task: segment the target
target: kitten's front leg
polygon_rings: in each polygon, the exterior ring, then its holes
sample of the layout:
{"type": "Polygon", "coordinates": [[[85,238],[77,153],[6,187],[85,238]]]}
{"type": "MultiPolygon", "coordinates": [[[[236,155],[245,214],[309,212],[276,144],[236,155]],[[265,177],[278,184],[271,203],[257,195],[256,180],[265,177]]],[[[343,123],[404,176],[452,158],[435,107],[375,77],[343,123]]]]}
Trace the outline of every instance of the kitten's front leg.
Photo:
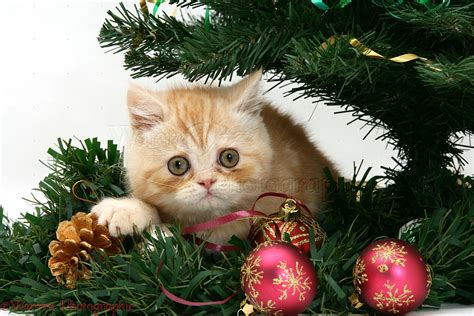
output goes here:
{"type": "Polygon", "coordinates": [[[120,235],[131,235],[134,231],[134,227],[139,233],[153,226],[160,224],[160,220],[158,210],[151,205],[135,198],[106,198],[92,208],[91,213],[97,214],[98,218],[98,224],[104,225],[108,227],[111,236],[116,237],[120,235]]]}

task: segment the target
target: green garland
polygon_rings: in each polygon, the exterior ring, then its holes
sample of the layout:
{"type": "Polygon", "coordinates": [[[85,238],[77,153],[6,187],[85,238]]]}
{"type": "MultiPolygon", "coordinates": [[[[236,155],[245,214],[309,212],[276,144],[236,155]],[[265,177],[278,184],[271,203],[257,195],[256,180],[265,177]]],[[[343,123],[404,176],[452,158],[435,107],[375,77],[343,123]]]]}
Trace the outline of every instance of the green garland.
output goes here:
{"type": "MultiPolygon", "coordinates": [[[[205,315],[213,313],[234,314],[243,298],[242,292],[224,306],[189,307],[174,303],[165,297],[158,287],[162,284],[175,294],[192,301],[207,301],[223,299],[240,288],[239,271],[245,255],[250,249],[248,242],[236,239],[231,242],[246,249],[241,253],[212,254],[181,236],[178,228],[173,229],[174,238],[146,234],[126,243],[127,253],[100,260],[98,255],[89,263],[93,274],[92,280],[79,282],[76,289],[70,290],[59,286],[47,267],[49,241],[53,240],[59,222],[70,218],[77,211],[89,210],[93,204],[76,199],[70,188],[78,181],[84,180],[76,193],[79,197],[94,201],[105,196],[122,196],[126,190],[122,176],[122,155],[110,140],[104,149],[96,139],[86,139],[77,147],[70,141],[59,140],[58,149],[48,151],[51,159],[45,164],[52,172],[40,183],[38,189],[46,198],[46,202],[40,204],[34,197],[32,201],[36,208],[36,214],[25,214],[21,220],[8,221],[0,207],[0,305],[10,307],[11,311],[25,311],[29,304],[35,314],[41,315],[62,314],[68,311],[80,314],[122,308],[122,314],[190,314],[205,315]],[[145,241],[143,251],[134,247],[137,240],[145,241]],[[162,261],[163,265],[158,275],[157,270],[162,261]]],[[[395,208],[397,199],[390,191],[376,186],[382,177],[369,177],[370,168],[363,175],[358,167],[352,180],[334,179],[328,174],[331,186],[330,205],[320,222],[328,234],[328,240],[320,250],[312,249],[311,259],[317,270],[319,282],[318,293],[307,312],[324,313],[356,312],[349,303],[348,296],[353,292],[352,279],[352,267],[361,250],[372,240],[381,235],[396,235],[395,223],[407,222],[410,218],[403,218],[395,208]]],[[[439,307],[444,301],[474,304],[474,179],[446,173],[443,180],[459,183],[453,189],[460,198],[455,201],[437,201],[447,206],[438,208],[426,216],[420,229],[416,234],[416,244],[434,272],[432,289],[424,307],[439,307]]]]}

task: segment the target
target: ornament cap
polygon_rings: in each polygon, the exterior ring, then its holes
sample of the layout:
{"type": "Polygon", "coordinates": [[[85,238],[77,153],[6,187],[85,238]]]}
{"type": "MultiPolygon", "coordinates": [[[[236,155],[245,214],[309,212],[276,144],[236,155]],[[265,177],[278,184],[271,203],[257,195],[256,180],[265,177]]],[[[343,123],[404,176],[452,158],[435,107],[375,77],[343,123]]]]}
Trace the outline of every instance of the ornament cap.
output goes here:
{"type": "Polygon", "coordinates": [[[354,292],[349,296],[349,300],[350,300],[352,306],[356,309],[360,309],[364,304],[361,302],[360,302],[358,293],[354,292]]]}
{"type": "Polygon", "coordinates": [[[280,207],[280,214],[278,215],[282,216],[283,220],[286,222],[294,220],[298,218],[300,213],[300,208],[298,204],[294,199],[290,198],[289,198],[285,200],[285,201],[280,207]]]}

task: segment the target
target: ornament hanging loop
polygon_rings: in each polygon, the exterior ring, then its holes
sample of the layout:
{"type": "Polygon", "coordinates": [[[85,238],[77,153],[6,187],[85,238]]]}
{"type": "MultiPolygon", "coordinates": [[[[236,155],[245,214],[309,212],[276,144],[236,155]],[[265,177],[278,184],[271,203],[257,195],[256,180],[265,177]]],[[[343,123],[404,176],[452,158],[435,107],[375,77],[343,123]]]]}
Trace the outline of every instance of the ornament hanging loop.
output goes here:
{"type": "MultiPolygon", "coordinates": [[[[77,193],[76,192],[76,188],[78,184],[84,183],[86,186],[89,182],[83,179],[82,180],[76,181],[73,185],[71,189],[71,192],[76,199],[82,201],[93,204],[97,204],[98,203],[97,201],[93,201],[85,198],[79,197],[77,193]]],[[[94,189],[92,188],[90,188],[93,194],[97,197],[99,197],[98,196],[94,189]]]]}

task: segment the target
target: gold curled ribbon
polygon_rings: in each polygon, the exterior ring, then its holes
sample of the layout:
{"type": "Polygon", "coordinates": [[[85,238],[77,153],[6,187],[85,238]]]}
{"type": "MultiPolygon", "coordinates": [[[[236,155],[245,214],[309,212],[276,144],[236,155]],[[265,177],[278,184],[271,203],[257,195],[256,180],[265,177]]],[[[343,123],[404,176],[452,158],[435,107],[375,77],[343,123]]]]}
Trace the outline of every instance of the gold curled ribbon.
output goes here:
{"type": "MultiPolygon", "coordinates": [[[[85,183],[89,182],[83,179],[74,183],[71,189],[71,192],[76,199],[90,203],[95,204],[97,204],[97,201],[94,201],[87,199],[79,197],[76,193],[76,186],[81,183],[85,183]]],[[[96,191],[92,188],[91,187],[92,192],[96,197],[97,195],[96,191]]]]}
{"type": "Polygon", "coordinates": [[[367,56],[372,58],[383,59],[387,59],[394,62],[400,63],[404,63],[419,59],[420,60],[424,62],[430,61],[426,58],[417,55],[412,53],[403,54],[395,57],[389,58],[386,57],[378,53],[367,47],[363,44],[357,39],[353,38],[349,40],[349,42],[352,46],[356,48],[363,54],[367,56]]]}
{"type": "MultiPolygon", "coordinates": [[[[143,13],[147,15],[148,14],[149,14],[148,8],[146,2],[146,0],[140,0],[140,7],[143,13]]],[[[149,0],[147,1],[150,2],[149,0]]]]}
{"type": "MultiPolygon", "coordinates": [[[[412,62],[410,61],[418,60],[422,61],[426,64],[432,69],[436,71],[442,71],[442,70],[431,65],[432,61],[427,58],[417,55],[413,53],[408,53],[393,57],[389,58],[371,49],[366,46],[356,38],[349,38],[349,44],[358,50],[362,54],[368,57],[378,59],[385,59],[393,62],[400,63],[412,62]]],[[[334,35],[328,38],[327,43],[323,43],[320,47],[323,49],[327,49],[329,43],[331,45],[341,38],[341,36],[336,36],[334,35]]]]}

